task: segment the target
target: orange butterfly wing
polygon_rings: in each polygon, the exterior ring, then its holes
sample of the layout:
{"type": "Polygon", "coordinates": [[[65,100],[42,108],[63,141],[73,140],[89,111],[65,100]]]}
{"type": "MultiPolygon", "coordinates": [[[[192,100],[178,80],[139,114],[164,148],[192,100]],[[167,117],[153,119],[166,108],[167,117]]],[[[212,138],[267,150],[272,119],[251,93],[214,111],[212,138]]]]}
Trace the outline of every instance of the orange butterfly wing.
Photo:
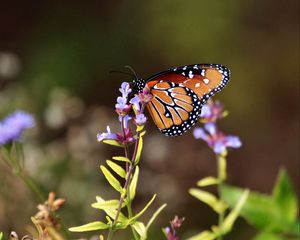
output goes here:
{"type": "Polygon", "coordinates": [[[226,67],[216,64],[198,64],[174,68],[157,74],[147,79],[146,80],[146,87],[148,87],[153,97],[151,101],[147,105],[150,114],[159,130],[166,135],[171,136],[176,136],[181,135],[195,124],[201,112],[201,108],[208,98],[224,88],[228,82],[230,73],[226,67]]]}

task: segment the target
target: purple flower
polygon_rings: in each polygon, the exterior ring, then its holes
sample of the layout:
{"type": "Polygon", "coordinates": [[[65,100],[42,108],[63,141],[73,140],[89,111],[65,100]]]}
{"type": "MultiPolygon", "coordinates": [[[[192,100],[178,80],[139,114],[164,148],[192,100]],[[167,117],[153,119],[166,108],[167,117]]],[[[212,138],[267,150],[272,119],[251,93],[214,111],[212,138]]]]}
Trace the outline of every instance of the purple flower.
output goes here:
{"type": "Polygon", "coordinates": [[[222,118],[226,116],[227,113],[223,109],[222,105],[217,101],[209,100],[202,108],[200,118],[201,116],[201,120],[206,123],[209,122],[216,122],[217,120],[222,118]]]}
{"type": "Polygon", "coordinates": [[[122,94],[122,96],[120,96],[117,98],[117,102],[115,105],[116,111],[119,115],[123,116],[127,114],[130,110],[132,105],[128,104],[128,94],[131,93],[132,89],[131,91],[129,84],[130,83],[124,82],[121,85],[121,87],[119,89],[122,94]]]}
{"type": "Polygon", "coordinates": [[[135,120],[134,120],[137,125],[144,125],[146,123],[147,119],[145,115],[141,113],[138,113],[135,118],[135,120]]]}
{"type": "Polygon", "coordinates": [[[181,226],[185,218],[180,218],[177,216],[175,216],[173,220],[170,223],[171,227],[167,227],[165,228],[165,232],[167,239],[168,240],[179,240],[179,237],[177,235],[177,231],[181,226]]]}
{"type": "Polygon", "coordinates": [[[127,98],[128,94],[129,94],[133,91],[130,89],[130,87],[129,83],[125,82],[124,81],[121,85],[121,88],[120,86],[119,90],[122,94],[122,97],[127,98]]]}
{"type": "Polygon", "coordinates": [[[0,123],[0,145],[4,145],[5,144],[13,141],[20,140],[21,137],[24,130],[31,128],[35,126],[35,121],[32,115],[22,111],[17,111],[9,115],[1,122],[0,123]]]}
{"type": "Polygon", "coordinates": [[[129,115],[124,115],[126,116],[119,116],[119,120],[123,125],[123,127],[124,129],[128,129],[128,121],[132,119],[129,115]]]}
{"type": "Polygon", "coordinates": [[[140,99],[138,95],[136,95],[136,96],[132,98],[129,102],[134,106],[136,111],[139,112],[140,110],[140,99]]]}
{"type": "Polygon", "coordinates": [[[97,134],[97,141],[100,141],[98,142],[105,140],[117,140],[118,138],[117,139],[117,134],[111,132],[110,128],[111,127],[107,126],[107,132],[97,134]]]}
{"type": "Polygon", "coordinates": [[[226,135],[222,133],[222,132],[218,130],[215,123],[207,123],[204,125],[204,129],[202,128],[195,128],[193,133],[195,138],[204,140],[213,150],[216,154],[220,154],[225,152],[228,147],[235,148],[240,148],[242,144],[238,136],[226,135]]]}

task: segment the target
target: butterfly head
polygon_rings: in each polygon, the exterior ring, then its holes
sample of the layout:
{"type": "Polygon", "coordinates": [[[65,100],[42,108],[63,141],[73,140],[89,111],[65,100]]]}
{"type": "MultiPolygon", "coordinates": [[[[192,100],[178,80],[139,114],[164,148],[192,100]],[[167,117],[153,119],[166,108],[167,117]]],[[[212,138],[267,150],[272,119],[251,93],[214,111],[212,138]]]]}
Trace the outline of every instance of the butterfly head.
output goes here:
{"type": "Polygon", "coordinates": [[[145,86],[146,83],[144,79],[140,78],[136,78],[133,80],[134,88],[138,93],[144,92],[143,91],[143,90],[145,86]]]}

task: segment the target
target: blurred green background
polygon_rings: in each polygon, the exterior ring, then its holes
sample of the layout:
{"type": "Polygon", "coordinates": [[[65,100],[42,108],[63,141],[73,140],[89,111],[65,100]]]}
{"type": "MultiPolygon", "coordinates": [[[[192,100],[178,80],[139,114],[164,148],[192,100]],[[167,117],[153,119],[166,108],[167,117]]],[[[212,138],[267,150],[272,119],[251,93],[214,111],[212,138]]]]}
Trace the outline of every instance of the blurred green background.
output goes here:
{"type": "MultiPolygon", "coordinates": [[[[230,152],[228,164],[229,183],[265,193],[270,193],[280,166],[286,167],[299,194],[299,1],[240,1],[236,0],[218,1],[190,1],[168,0],[136,1],[28,1],[2,1],[0,8],[0,118],[17,109],[23,109],[35,114],[39,127],[27,134],[25,144],[26,168],[44,189],[45,193],[51,190],[57,192],[59,196],[67,199],[67,203],[60,215],[68,227],[99,219],[104,216],[89,206],[97,194],[107,198],[114,196],[99,170],[99,165],[116,153],[113,148],[96,142],[96,134],[105,130],[107,124],[117,131],[117,117],[113,109],[120,82],[133,80],[124,75],[109,74],[109,70],[123,70],[123,65],[131,65],[142,78],[171,67],[196,63],[220,63],[229,67],[233,75],[228,87],[213,99],[219,99],[231,114],[220,123],[224,132],[239,135],[243,142],[243,148],[230,152]]],[[[187,217],[181,231],[186,234],[208,228],[216,222],[216,216],[210,209],[188,195],[187,190],[195,185],[196,181],[205,176],[215,174],[216,164],[213,153],[203,142],[194,140],[191,132],[179,138],[167,138],[156,130],[151,122],[147,127],[148,133],[145,140],[136,210],[140,208],[153,192],[158,194],[156,207],[167,201],[168,206],[155,226],[150,239],[163,239],[160,229],[168,224],[175,214],[187,217]]],[[[4,164],[0,163],[0,229],[7,232],[12,229],[25,234],[25,226],[30,224],[30,216],[34,214],[36,204],[29,192],[4,164]]],[[[249,239],[256,232],[241,219],[228,239],[249,239]]]]}

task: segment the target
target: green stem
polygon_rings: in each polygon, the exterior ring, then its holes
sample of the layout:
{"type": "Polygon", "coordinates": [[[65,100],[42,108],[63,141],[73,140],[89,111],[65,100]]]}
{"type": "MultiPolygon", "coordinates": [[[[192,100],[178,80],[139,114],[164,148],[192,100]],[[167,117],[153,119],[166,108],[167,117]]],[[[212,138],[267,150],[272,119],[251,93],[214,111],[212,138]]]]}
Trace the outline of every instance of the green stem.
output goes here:
{"type": "Polygon", "coordinates": [[[40,191],[39,189],[31,177],[26,174],[21,168],[20,170],[16,170],[15,173],[27,186],[37,198],[39,202],[43,203],[45,200],[44,196],[43,195],[40,191]]]}
{"type": "MultiPolygon", "coordinates": [[[[222,189],[223,184],[226,179],[226,161],[225,154],[218,154],[217,157],[218,179],[217,192],[218,190],[219,199],[222,203],[223,202],[222,189]]],[[[224,220],[224,216],[225,210],[219,213],[218,222],[218,227],[220,228],[222,225],[224,220]]],[[[217,240],[221,240],[223,239],[223,235],[221,234],[222,235],[218,236],[217,240]]]]}
{"type": "MultiPolygon", "coordinates": [[[[116,215],[112,225],[113,226],[116,224],[119,217],[121,211],[122,205],[125,199],[125,195],[127,199],[129,196],[129,201],[127,207],[129,216],[132,215],[131,205],[128,210],[128,205],[132,204],[131,203],[130,198],[130,194],[128,194],[131,180],[135,167],[134,163],[135,163],[136,156],[139,143],[140,133],[139,131],[137,134],[137,138],[135,144],[134,152],[132,158],[131,163],[128,168],[127,171],[124,187],[123,187],[126,191],[126,195],[122,194],[120,197],[116,215]]],[[[108,240],[112,239],[112,238],[114,231],[115,230],[111,229],[109,230],[108,239],[107,237],[108,240]]],[[[136,234],[136,232],[132,229],[135,239],[138,239],[138,236],[136,234]]],[[[128,148],[125,148],[125,155],[127,156],[129,155],[128,150],[128,148]]]]}
{"type": "MultiPolygon", "coordinates": [[[[22,167],[18,158],[14,156],[13,157],[12,150],[14,148],[11,148],[9,153],[7,154],[2,154],[2,158],[6,163],[15,175],[19,177],[26,185],[31,191],[36,198],[37,198],[38,202],[43,202],[46,200],[44,196],[32,178],[25,172],[23,167],[22,167]]],[[[23,153],[22,149],[19,145],[18,148],[17,155],[22,157],[20,158],[23,159],[23,153]]]]}

